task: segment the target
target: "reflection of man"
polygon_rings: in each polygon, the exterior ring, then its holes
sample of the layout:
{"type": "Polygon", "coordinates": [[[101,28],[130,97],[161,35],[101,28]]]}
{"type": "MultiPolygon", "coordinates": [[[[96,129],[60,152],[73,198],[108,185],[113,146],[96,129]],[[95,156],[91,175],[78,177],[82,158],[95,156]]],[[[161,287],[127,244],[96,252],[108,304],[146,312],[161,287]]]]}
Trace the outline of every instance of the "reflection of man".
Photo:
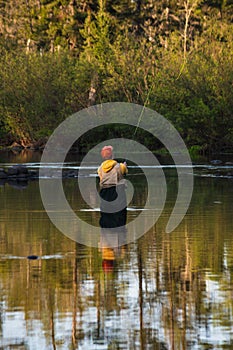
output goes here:
{"type": "Polygon", "coordinates": [[[125,183],[124,176],[127,172],[127,168],[126,163],[119,163],[113,159],[113,146],[104,146],[101,151],[101,155],[103,159],[102,163],[98,169],[98,173],[100,180],[100,196],[101,200],[100,209],[101,214],[100,221],[100,226],[103,228],[114,228],[123,226],[126,224],[127,214],[127,210],[126,208],[127,204],[125,190],[125,183]]]}
{"type": "Polygon", "coordinates": [[[101,229],[100,243],[100,247],[102,255],[102,263],[103,271],[106,272],[111,272],[114,270],[115,262],[118,257],[122,257],[122,255],[124,251],[124,246],[126,243],[126,230],[122,228],[119,232],[117,229],[111,230],[110,231],[106,228],[101,229]]]}

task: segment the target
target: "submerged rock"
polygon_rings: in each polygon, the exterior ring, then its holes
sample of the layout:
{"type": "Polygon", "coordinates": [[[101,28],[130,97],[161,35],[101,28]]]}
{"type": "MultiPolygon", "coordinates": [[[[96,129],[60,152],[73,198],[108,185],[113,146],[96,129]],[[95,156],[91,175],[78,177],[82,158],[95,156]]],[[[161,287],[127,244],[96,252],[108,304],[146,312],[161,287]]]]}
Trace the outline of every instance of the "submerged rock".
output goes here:
{"type": "MultiPolygon", "coordinates": [[[[0,168],[0,180],[3,180],[13,187],[21,189],[26,187],[29,181],[35,180],[39,179],[39,169],[30,169],[30,164],[27,168],[27,164],[15,164],[17,165],[12,165],[7,168],[0,168]],[[22,185],[20,184],[22,181],[22,185]]],[[[84,174],[80,175],[78,169],[68,169],[64,167],[62,170],[62,178],[76,178],[79,176],[87,176],[84,174]]],[[[54,168],[48,168],[46,172],[46,176],[50,178],[57,178],[61,176],[61,170],[54,168]]],[[[88,171],[87,174],[88,177],[88,171]]]]}
{"type": "Polygon", "coordinates": [[[213,165],[219,165],[223,163],[221,160],[215,159],[216,160],[212,160],[209,162],[213,165]]]}
{"type": "Polygon", "coordinates": [[[31,255],[27,256],[27,259],[31,260],[35,260],[39,258],[39,256],[35,255],[31,255]]]}
{"type": "Polygon", "coordinates": [[[6,179],[7,178],[7,174],[5,170],[6,169],[0,168],[0,179],[6,179]]]}
{"type": "Polygon", "coordinates": [[[20,177],[24,176],[24,177],[28,176],[28,168],[24,165],[14,165],[10,167],[9,166],[7,173],[8,176],[22,176],[20,177]]]}
{"type": "Polygon", "coordinates": [[[38,178],[39,176],[39,171],[35,170],[28,170],[28,174],[30,178],[38,178]]]}
{"type": "Polygon", "coordinates": [[[24,165],[19,165],[17,166],[18,170],[19,175],[20,174],[24,174],[25,175],[26,174],[27,176],[28,172],[28,168],[24,165]]]}
{"type": "Polygon", "coordinates": [[[28,181],[24,179],[20,179],[16,178],[18,179],[11,179],[7,180],[8,185],[12,187],[13,188],[21,190],[26,189],[28,185],[28,181]]]}
{"type": "Polygon", "coordinates": [[[18,169],[18,167],[16,166],[12,166],[8,168],[7,173],[8,176],[17,176],[19,174],[18,169]]]}

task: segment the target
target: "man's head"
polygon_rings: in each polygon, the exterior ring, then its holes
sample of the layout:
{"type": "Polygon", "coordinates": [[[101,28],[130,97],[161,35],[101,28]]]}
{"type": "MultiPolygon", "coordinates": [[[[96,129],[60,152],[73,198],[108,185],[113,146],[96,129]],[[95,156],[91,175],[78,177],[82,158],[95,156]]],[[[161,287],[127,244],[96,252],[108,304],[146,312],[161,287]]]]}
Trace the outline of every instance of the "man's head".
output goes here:
{"type": "Polygon", "coordinates": [[[112,159],[113,157],[113,147],[109,145],[110,146],[104,146],[101,151],[101,155],[103,159],[107,160],[108,159],[112,159]]]}

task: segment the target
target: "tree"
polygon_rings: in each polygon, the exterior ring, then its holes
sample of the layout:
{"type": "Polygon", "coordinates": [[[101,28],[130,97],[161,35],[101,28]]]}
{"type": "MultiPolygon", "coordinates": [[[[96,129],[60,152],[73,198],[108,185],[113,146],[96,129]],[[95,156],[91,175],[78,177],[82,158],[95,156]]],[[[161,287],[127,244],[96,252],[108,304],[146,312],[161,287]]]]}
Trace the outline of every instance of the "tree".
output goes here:
{"type": "Polygon", "coordinates": [[[95,103],[96,98],[96,94],[99,93],[98,89],[105,76],[112,58],[112,49],[111,44],[114,40],[114,35],[110,29],[113,24],[109,15],[106,10],[106,4],[105,0],[99,0],[98,4],[99,4],[98,12],[96,14],[92,14],[89,10],[87,18],[85,19],[84,29],[80,31],[84,39],[83,52],[81,56],[81,61],[86,60],[88,61],[92,68],[92,75],[90,83],[89,96],[89,105],[95,103]]]}

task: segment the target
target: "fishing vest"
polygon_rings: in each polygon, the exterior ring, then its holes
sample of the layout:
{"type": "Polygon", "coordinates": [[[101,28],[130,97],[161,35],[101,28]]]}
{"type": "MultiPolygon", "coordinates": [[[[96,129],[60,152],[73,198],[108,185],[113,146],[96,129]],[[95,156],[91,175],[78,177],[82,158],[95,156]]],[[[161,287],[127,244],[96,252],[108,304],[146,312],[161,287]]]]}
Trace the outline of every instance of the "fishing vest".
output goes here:
{"type": "Polygon", "coordinates": [[[100,182],[100,186],[101,188],[105,188],[119,185],[124,184],[125,184],[125,181],[121,172],[120,165],[118,162],[109,172],[104,172],[101,165],[100,169],[99,167],[100,182]]]}

